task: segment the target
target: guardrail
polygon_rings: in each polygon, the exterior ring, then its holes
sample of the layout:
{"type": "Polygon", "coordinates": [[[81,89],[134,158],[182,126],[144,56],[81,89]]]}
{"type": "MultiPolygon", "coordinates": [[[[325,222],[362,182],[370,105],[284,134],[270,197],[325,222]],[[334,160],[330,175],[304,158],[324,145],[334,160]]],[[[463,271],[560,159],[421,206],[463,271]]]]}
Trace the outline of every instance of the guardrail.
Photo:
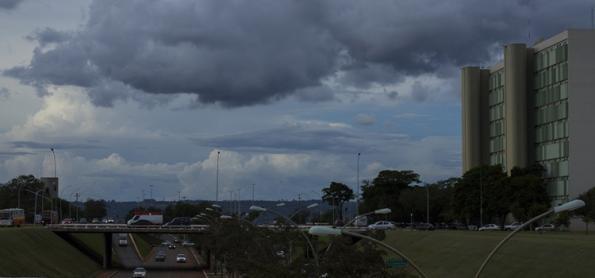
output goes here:
{"type": "Polygon", "coordinates": [[[188,226],[180,225],[169,225],[165,226],[157,225],[137,225],[115,224],[50,224],[46,226],[49,230],[60,231],[70,231],[93,232],[133,232],[137,231],[148,232],[182,232],[186,231],[191,232],[196,232],[208,230],[209,225],[192,225],[188,226]]]}
{"type": "MultiPolygon", "coordinates": [[[[148,233],[151,232],[162,233],[171,232],[175,233],[190,232],[201,232],[206,231],[209,227],[209,225],[138,225],[116,224],[50,224],[46,226],[49,230],[60,231],[85,232],[120,232],[124,233],[129,232],[144,232],[148,233]]],[[[364,227],[338,227],[336,228],[344,229],[356,232],[360,232],[368,229],[364,227]]],[[[258,227],[270,229],[279,229],[283,227],[276,225],[257,225],[258,227]]],[[[300,225],[296,228],[303,230],[306,230],[315,225],[300,225]]]]}

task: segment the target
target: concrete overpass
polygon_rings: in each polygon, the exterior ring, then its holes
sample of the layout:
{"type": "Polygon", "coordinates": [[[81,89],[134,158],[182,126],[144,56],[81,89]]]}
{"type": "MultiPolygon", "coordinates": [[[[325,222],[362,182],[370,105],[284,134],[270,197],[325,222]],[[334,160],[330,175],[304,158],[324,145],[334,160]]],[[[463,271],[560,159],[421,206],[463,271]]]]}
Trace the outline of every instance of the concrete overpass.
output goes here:
{"type": "Polygon", "coordinates": [[[53,224],[45,226],[47,229],[53,232],[65,240],[76,246],[70,234],[75,233],[99,233],[104,235],[104,242],[103,255],[101,259],[103,263],[103,268],[110,268],[112,264],[112,250],[113,234],[127,233],[125,234],[134,233],[169,234],[204,234],[208,232],[209,225],[171,226],[149,225],[134,225],[112,224],[53,224]]]}

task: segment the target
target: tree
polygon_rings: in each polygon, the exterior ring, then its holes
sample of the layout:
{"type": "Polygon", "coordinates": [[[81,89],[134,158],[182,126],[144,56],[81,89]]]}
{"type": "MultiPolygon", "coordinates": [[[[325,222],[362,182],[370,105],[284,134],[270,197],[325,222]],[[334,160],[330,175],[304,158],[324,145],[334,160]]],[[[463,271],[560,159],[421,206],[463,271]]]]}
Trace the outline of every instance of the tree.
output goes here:
{"type": "MultiPolygon", "coordinates": [[[[33,221],[35,202],[35,196],[34,192],[36,192],[44,187],[43,183],[32,175],[21,175],[11,180],[3,186],[0,186],[0,208],[18,208],[19,191],[20,189],[20,208],[25,209],[26,221],[31,222],[33,221]]],[[[39,194],[37,199],[41,198],[41,194],[39,194]]]]}
{"type": "Polygon", "coordinates": [[[524,169],[520,168],[513,168],[511,175],[507,180],[510,187],[509,189],[511,198],[510,205],[510,209],[514,217],[521,222],[524,222],[544,212],[550,207],[551,201],[546,188],[546,184],[543,178],[544,169],[541,165],[537,164],[524,169]]]}
{"type": "Polygon", "coordinates": [[[404,190],[415,184],[420,183],[419,175],[413,171],[409,170],[397,171],[399,170],[384,170],[379,172],[377,177],[371,182],[365,180],[362,189],[363,202],[360,206],[360,213],[363,213],[386,207],[391,208],[392,212],[392,215],[404,217],[405,214],[408,215],[404,210],[398,201],[401,193],[404,190]]]}
{"type": "Polygon", "coordinates": [[[500,165],[482,166],[471,169],[464,174],[457,182],[454,187],[453,202],[453,211],[457,218],[464,220],[464,222],[469,223],[473,222],[478,223],[481,217],[488,221],[495,217],[502,218],[507,214],[503,212],[508,210],[509,202],[506,200],[508,191],[506,187],[507,183],[503,182],[506,178],[506,173],[503,172],[500,165]],[[483,215],[480,216],[480,208],[483,209],[483,215]]]}
{"type": "Polygon", "coordinates": [[[107,213],[105,200],[101,200],[87,199],[87,200],[84,204],[84,214],[85,214],[87,218],[91,219],[95,218],[100,219],[105,217],[107,213]]]}
{"type": "Polygon", "coordinates": [[[199,204],[194,204],[186,202],[178,202],[172,205],[168,205],[165,210],[164,217],[164,221],[169,221],[176,217],[193,217],[200,213],[207,213],[214,212],[216,208],[212,208],[210,203],[205,202],[197,203],[199,204]],[[208,207],[211,210],[207,210],[208,207]]]}
{"type": "Polygon", "coordinates": [[[343,206],[344,202],[348,201],[354,198],[353,190],[346,185],[341,183],[335,182],[331,182],[330,186],[322,189],[323,194],[322,200],[326,202],[333,207],[338,208],[339,214],[338,213],[339,219],[343,219],[343,206]]]}
{"type": "Polygon", "coordinates": [[[588,227],[589,223],[595,221],[595,186],[587,191],[579,195],[578,199],[585,201],[585,206],[576,210],[574,214],[581,216],[585,223],[586,233],[588,233],[588,227]]]}

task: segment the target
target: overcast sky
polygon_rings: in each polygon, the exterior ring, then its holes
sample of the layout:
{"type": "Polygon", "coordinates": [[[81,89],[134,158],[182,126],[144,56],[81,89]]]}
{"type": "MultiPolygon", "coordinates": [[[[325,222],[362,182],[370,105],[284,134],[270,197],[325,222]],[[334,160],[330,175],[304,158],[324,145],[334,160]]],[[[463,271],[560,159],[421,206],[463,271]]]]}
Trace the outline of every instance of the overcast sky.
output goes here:
{"type": "Polygon", "coordinates": [[[149,185],[153,185],[153,198],[175,200],[179,193],[189,199],[215,199],[217,154],[220,150],[220,199],[230,199],[229,191],[241,189],[241,197],[249,198],[251,185],[255,183],[257,199],[319,198],[320,189],[334,180],[356,186],[357,152],[361,152],[360,178],[371,179],[382,169],[413,169],[428,183],[461,174],[459,68],[465,65],[487,66],[501,58],[501,45],[511,42],[531,43],[570,28],[590,28],[590,11],[595,1],[548,1],[396,0],[390,1],[330,0],[326,1],[274,0],[225,1],[217,0],[52,0],[0,0],[0,183],[19,175],[52,176],[55,168],[49,148],[55,148],[61,196],[69,200],[76,191],[84,197],[134,201],[149,196],[149,185]]]}

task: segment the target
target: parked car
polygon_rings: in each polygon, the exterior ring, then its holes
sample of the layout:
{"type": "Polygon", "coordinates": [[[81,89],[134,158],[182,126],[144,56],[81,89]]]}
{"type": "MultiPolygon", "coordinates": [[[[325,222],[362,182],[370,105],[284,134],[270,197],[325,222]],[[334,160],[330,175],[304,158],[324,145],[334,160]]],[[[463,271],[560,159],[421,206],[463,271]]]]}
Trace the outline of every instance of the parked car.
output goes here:
{"type": "Polygon", "coordinates": [[[548,231],[554,231],[555,229],[555,225],[551,224],[546,224],[535,228],[535,231],[539,232],[548,231]]]}
{"type": "Polygon", "coordinates": [[[457,230],[468,230],[468,227],[464,224],[457,222],[453,223],[448,224],[448,229],[457,230]]]}
{"type": "Polygon", "coordinates": [[[185,254],[177,254],[176,258],[176,262],[179,263],[185,263],[187,259],[186,258],[185,254]]]}
{"type": "Polygon", "coordinates": [[[142,267],[138,267],[134,269],[132,275],[133,278],[142,278],[146,277],[147,273],[146,269],[145,269],[142,267]]]}
{"type": "Polygon", "coordinates": [[[62,220],[61,223],[62,224],[72,224],[74,223],[73,219],[69,218],[66,218],[62,220]]]}
{"type": "Polygon", "coordinates": [[[501,227],[495,224],[487,224],[477,229],[480,231],[497,231],[501,230],[501,227]]]}
{"type": "Polygon", "coordinates": [[[158,262],[164,262],[166,258],[166,256],[165,252],[161,251],[157,253],[155,257],[155,261],[158,262]]]}
{"type": "Polygon", "coordinates": [[[520,225],[521,227],[521,223],[517,222],[514,222],[514,223],[507,225],[504,226],[504,230],[507,231],[511,231],[517,229],[520,225]]]}
{"type": "Polygon", "coordinates": [[[91,222],[93,224],[99,224],[100,222],[101,221],[97,218],[93,218],[91,222]]]}
{"type": "Polygon", "coordinates": [[[196,245],[192,242],[185,240],[187,241],[183,241],[182,243],[182,246],[187,247],[192,247],[196,245]]]}
{"type": "Polygon", "coordinates": [[[435,229],[449,229],[449,225],[447,223],[441,222],[443,223],[439,223],[434,226],[435,229]]]}
{"type": "Polygon", "coordinates": [[[472,225],[468,225],[467,228],[467,230],[476,231],[477,231],[479,227],[476,225],[470,224],[472,225]]]}
{"type": "Polygon", "coordinates": [[[430,223],[418,223],[415,225],[415,229],[418,230],[434,230],[434,225],[430,223]]]}
{"type": "Polygon", "coordinates": [[[375,223],[368,226],[369,229],[378,230],[382,230],[395,229],[395,225],[389,221],[379,221],[375,223]]]}
{"type": "Polygon", "coordinates": [[[82,224],[87,224],[88,222],[86,218],[80,218],[79,223],[82,224]]]}

